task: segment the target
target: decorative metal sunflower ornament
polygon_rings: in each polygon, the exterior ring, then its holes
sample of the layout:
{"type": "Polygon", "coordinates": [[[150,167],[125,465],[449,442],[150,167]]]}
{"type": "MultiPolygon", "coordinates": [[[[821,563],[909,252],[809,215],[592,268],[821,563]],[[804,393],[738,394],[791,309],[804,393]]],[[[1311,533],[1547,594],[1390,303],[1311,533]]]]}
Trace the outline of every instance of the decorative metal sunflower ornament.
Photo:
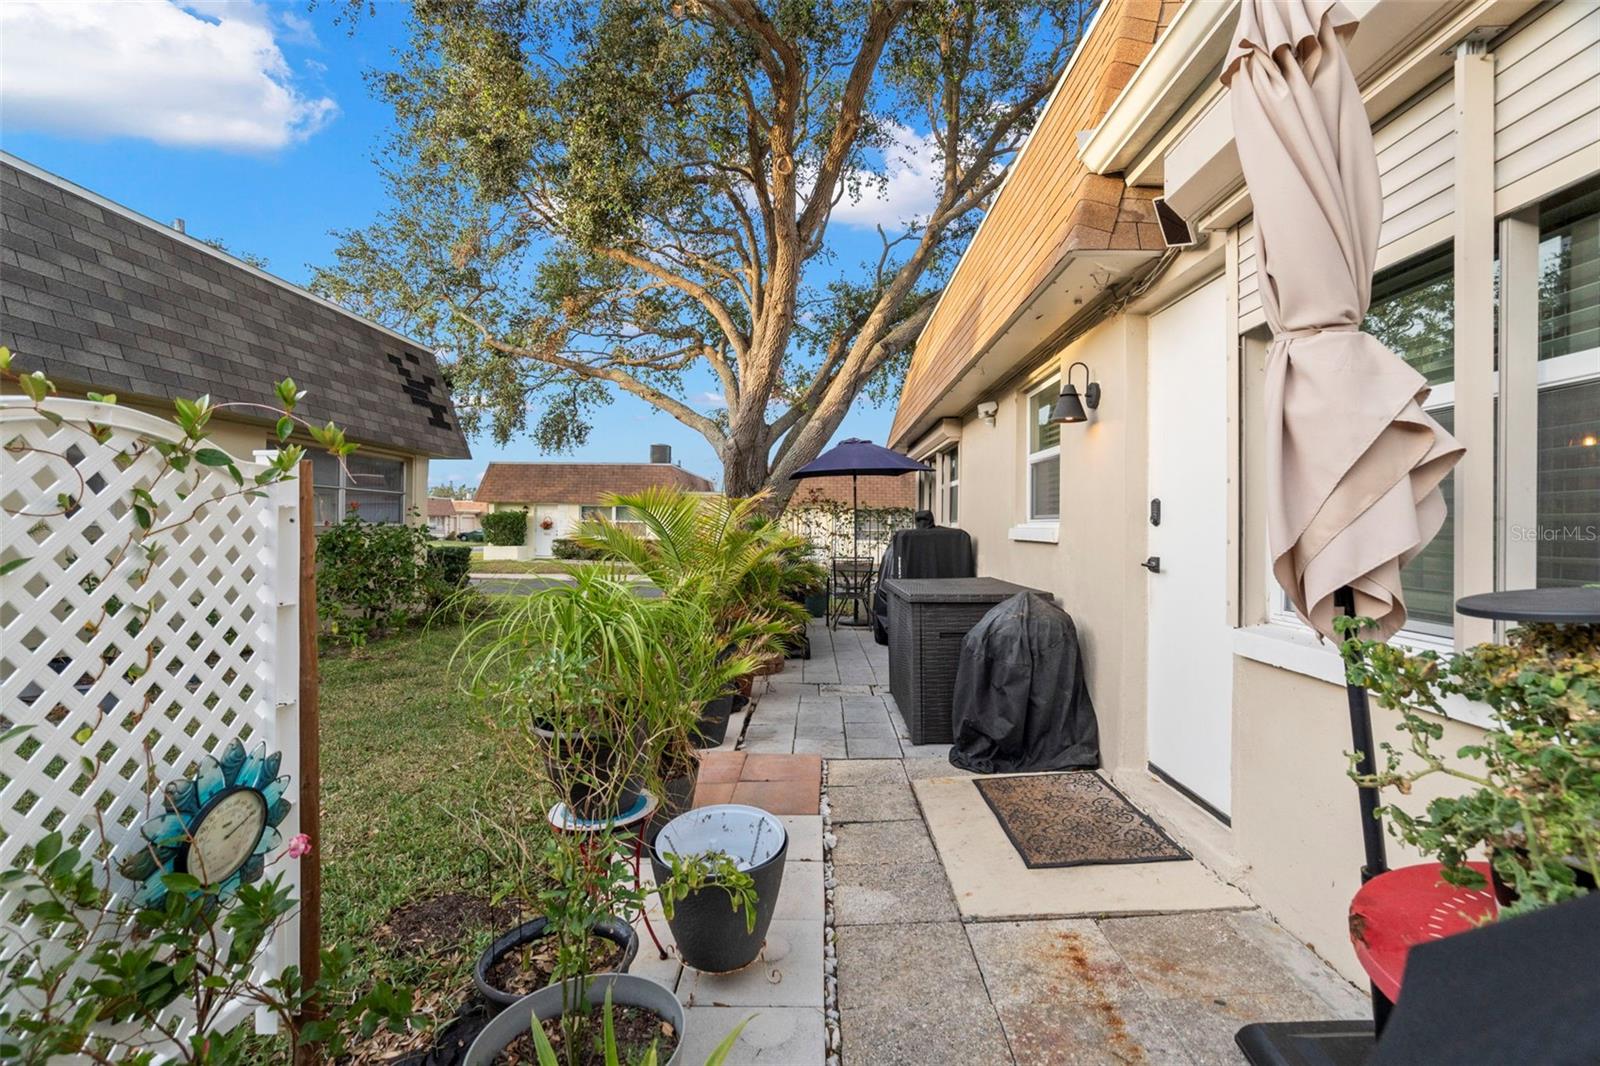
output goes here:
{"type": "Polygon", "coordinates": [[[269,854],[284,843],[278,828],[293,806],[285,796],[289,783],[288,775],[278,776],[282,753],[269,753],[261,742],[248,755],[237,737],[224,748],[220,759],[207,754],[193,775],[166,785],[162,791],[162,812],[141,824],[141,847],[118,866],[123,875],[142,884],[132,899],[134,907],[161,907],[168,892],[162,876],[175,872],[193,875],[219,900],[232,896],[241,884],[260,879],[269,854]]]}

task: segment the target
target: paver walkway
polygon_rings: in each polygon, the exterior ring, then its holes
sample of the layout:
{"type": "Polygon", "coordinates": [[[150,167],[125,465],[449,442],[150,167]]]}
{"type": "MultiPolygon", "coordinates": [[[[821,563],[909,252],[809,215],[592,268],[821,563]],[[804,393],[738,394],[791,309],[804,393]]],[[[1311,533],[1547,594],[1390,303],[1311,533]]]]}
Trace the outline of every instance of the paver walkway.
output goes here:
{"type": "MultiPolygon", "coordinates": [[[[956,854],[941,855],[919,798],[961,787],[944,746],[912,746],[888,689],[887,654],[864,630],[830,630],[813,623],[811,660],[793,661],[761,687],[745,722],[732,722],[726,747],[750,754],[809,753],[827,758],[827,796],[831,814],[839,1014],[844,1066],[911,1063],[1012,1064],[1099,1063],[1242,1063],[1232,1034],[1247,1021],[1359,1017],[1367,1010],[1362,995],[1239,894],[1195,863],[1221,909],[1117,917],[987,918],[957,905],[950,879],[969,885],[975,871],[956,854]]],[[[1052,870],[1042,889],[1050,895],[1038,914],[1073,913],[1073,870],[1052,870]]],[[[824,1062],[740,1054],[733,1062],[824,1062]]],[[[1082,867],[1086,879],[1105,868],[1082,867]]]]}

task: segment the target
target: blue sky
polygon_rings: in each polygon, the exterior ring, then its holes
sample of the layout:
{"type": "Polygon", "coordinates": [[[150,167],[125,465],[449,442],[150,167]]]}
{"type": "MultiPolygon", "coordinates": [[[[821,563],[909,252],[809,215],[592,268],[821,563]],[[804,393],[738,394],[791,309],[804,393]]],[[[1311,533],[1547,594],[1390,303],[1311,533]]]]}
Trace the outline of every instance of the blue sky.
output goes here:
{"type": "MultiPolygon", "coordinates": [[[[373,218],[384,196],[373,162],[391,116],[367,91],[362,72],[387,65],[404,35],[404,5],[384,1],[353,37],[333,21],[334,7],[241,0],[125,0],[119,3],[65,0],[5,0],[0,12],[0,148],[160,221],[184,218],[189,232],[268,259],[271,272],[302,285],[314,266],[332,261],[331,230],[362,226],[373,218]]],[[[721,470],[708,443],[695,432],[631,397],[620,396],[598,419],[589,443],[567,458],[625,461],[644,460],[650,443],[669,443],[685,468],[719,479],[721,470]]],[[[933,188],[923,165],[914,160],[897,162],[887,199],[840,205],[830,237],[843,263],[875,255],[877,221],[889,225],[919,205],[933,188]]],[[[432,481],[476,481],[489,459],[541,459],[530,440],[518,440],[501,449],[485,439],[473,442],[473,459],[433,463],[432,481]]],[[[860,399],[838,435],[885,441],[893,408],[877,408],[860,399]]]]}

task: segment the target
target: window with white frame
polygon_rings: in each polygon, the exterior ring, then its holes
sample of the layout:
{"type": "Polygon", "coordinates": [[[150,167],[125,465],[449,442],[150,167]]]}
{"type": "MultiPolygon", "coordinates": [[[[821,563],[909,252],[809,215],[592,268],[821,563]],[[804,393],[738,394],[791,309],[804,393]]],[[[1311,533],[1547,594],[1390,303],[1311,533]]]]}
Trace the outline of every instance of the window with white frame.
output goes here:
{"type": "Polygon", "coordinates": [[[916,475],[917,487],[917,509],[933,512],[936,506],[937,484],[938,474],[936,470],[918,471],[916,475]]]}
{"type": "Polygon", "coordinates": [[[1027,517],[1030,522],[1049,522],[1058,520],[1060,513],[1060,425],[1050,421],[1060,392],[1059,380],[1054,380],[1029,393],[1027,400],[1028,422],[1028,502],[1027,517]]]}
{"type": "MultiPolygon", "coordinates": [[[[1537,459],[1536,568],[1538,587],[1577,586],[1600,582],[1600,182],[1592,181],[1542,205],[1539,214],[1539,301],[1537,438],[1534,444],[1537,459]]],[[[1516,440],[1507,444],[1525,448],[1529,442],[1516,440]]]]}
{"type": "Polygon", "coordinates": [[[597,505],[581,505],[580,510],[581,518],[585,521],[597,518],[604,518],[616,523],[627,523],[635,521],[635,516],[631,508],[625,506],[597,505]]]}
{"type": "MultiPolygon", "coordinates": [[[[1525,470],[1531,459],[1537,478],[1532,529],[1515,524],[1497,536],[1497,551],[1505,557],[1508,539],[1534,539],[1536,583],[1541,587],[1600,584],[1600,182],[1590,182],[1542,204],[1538,211],[1538,278],[1502,277],[1502,286],[1537,285],[1538,333],[1506,342],[1537,350],[1537,372],[1536,381],[1537,432],[1495,440],[1510,467],[1525,470]]],[[[1452,248],[1448,245],[1379,273],[1374,280],[1372,305],[1362,327],[1422,373],[1432,387],[1425,408],[1448,431],[1454,432],[1454,296],[1452,248]]],[[[1407,634],[1423,639],[1449,637],[1453,630],[1455,527],[1449,516],[1437,536],[1401,573],[1408,611],[1407,634]]],[[[1453,511],[1453,475],[1440,485],[1447,507],[1453,511]]],[[[1496,384],[1496,410],[1503,399],[1496,384]]],[[[1507,486],[1497,484],[1502,500],[1507,486]]],[[[1288,610],[1280,595],[1279,610],[1288,610]]]]}
{"type": "MultiPolygon", "coordinates": [[[[1452,247],[1448,245],[1378,274],[1374,280],[1372,301],[1362,327],[1423,375],[1432,389],[1424,407],[1448,432],[1454,430],[1454,296],[1452,247]]],[[[1448,510],[1444,525],[1434,539],[1401,573],[1408,615],[1407,628],[1424,635],[1448,636],[1453,625],[1454,573],[1453,473],[1440,486],[1448,510]]]]}
{"type": "Polygon", "coordinates": [[[954,525],[959,521],[959,448],[953,447],[942,454],[942,463],[944,470],[944,480],[945,524],[954,525]]]}
{"type": "MultiPolygon", "coordinates": [[[[308,448],[312,465],[316,528],[323,529],[340,522],[347,513],[355,513],[364,521],[378,523],[398,523],[406,518],[406,460],[357,452],[347,457],[342,465],[335,456],[308,448]]],[[[275,448],[277,442],[269,442],[269,446],[275,448]]]]}

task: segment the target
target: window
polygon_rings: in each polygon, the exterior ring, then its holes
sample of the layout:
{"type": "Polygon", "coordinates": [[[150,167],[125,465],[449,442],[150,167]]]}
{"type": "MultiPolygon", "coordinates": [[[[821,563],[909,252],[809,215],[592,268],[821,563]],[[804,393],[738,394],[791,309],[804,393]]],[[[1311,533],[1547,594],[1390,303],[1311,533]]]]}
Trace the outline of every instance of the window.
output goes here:
{"type": "Polygon", "coordinates": [[[1539,221],[1539,327],[1538,348],[1536,569],[1538,586],[1574,586],[1600,582],[1600,184],[1591,183],[1542,206],[1539,221]]]}
{"type": "Polygon", "coordinates": [[[917,509],[932,512],[935,508],[938,474],[936,470],[918,471],[916,476],[917,484],[917,509]]]}
{"type": "MultiPolygon", "coordinates": [[[[346,513],[353,511],[366,521],[377,523],[397,523],[403,521],[406,513],[405,499],[406,461],[357,452],[347,457],[342,467],[335,457],[319,451],[307,450],[313,465],[313,486],[316,509],[315,522],[317,528],[326,528],[340,521],[346,513]]],[[[269,442],[268,448],[277,448],[276,442],[269,442]]]]}
{"type": "Polygon", "coordinates": [[[945,470],[945,524],[953,525],[958,522],[959,514],[958,502],[959,498],[959,475],[958,448],[952,448],[943,454],[943,459],[945,470]]]}
{"type": "MultiPolygon", "coordinates": [[[[1454,431],[1453,391],[1454,369],[1454,295],[1452,247],[1448,246],[1379,274],[1374,280],[1372,302],[1362,328],[1400,356],[1426,378],[1432,389],[1425,409],[1448,431],[1454,431]]],[[[1428,635],[1449,635],[1454,617],[1453,473],[1440,484],[1448,513],[1440,532],[1401,574],[1408,615],[1407,628],[1428,635]]]]}
{"type": "Polygon", "coordinates": [[[1051,418],[1060,390],[1059,381],[1053,381],[1028,396],[1028,507],[1027,516],[1029,521],[1054,521],[1060,517],[1060,474],[1059,451],[1060,425],[1052,422],[1051,418]]]}
{"type": "Polygon", "coordinates": [[[637,519],[632,509],[626,506],[594,505],[580,505],[580,515],[582,520],[587,521],[598,518],[604,518],[620,525],[637,525],[637,519]]]}

